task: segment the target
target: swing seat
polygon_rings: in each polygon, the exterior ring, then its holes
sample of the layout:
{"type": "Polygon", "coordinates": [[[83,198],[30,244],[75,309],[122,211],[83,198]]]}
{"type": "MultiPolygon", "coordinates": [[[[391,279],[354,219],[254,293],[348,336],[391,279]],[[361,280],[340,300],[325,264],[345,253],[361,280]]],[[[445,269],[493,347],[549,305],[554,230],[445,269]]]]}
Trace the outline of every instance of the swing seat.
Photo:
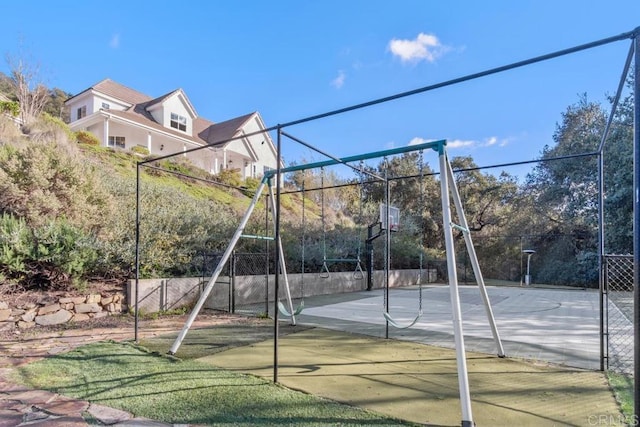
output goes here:
{"type": "Polygon", "coordinates": [[[328,278],[330,277],[330,273],[326,261],[324,261],[319,275],[320,278],[328,278]]]}
{"type": "Polygon", "coordinates": [[[420,319],[422,315],[422,311],[420,311],[410,324],[406,325],[402,325],[395,321],[388,312],[384,311],[383,314],[384,317],[389,324],[398,329],[406,329],[411,327],[416,324],[419,319],[420,319]]]}
{"type": "Polygon", "coordinates": [[[364,278],[364,273],[361,266],[360,260],[358,259],[356,267],[353,273],[353,278],[357,280],[363,280],[364,278]]]}
{"type": "Polygon", "coordinates": [[[298,315],[303,311],[304,307],[304,301],[301,301],[300,305],[295,309],[293,313],[289,313],[284,304],[280,301],[278,301],[278,307],[279,311],[283,316],[288,317],[292,317],[298,315]]]}

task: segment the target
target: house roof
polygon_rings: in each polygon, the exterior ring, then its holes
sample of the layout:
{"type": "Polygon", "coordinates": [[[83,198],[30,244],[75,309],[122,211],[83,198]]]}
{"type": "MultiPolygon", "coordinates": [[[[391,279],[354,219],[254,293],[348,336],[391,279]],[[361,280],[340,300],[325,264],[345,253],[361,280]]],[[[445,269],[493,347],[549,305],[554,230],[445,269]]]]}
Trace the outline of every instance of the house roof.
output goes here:
{"type": "Polygon", "coordinates": [[[194,135],[197,135],[205,144],[209,144],[226,141],[234,137],[240,128],[256,113],[254,112],[239,117],[215,124],[213,124],[200,130],[196,130],[194,121],[194,135]]]}
{"type": "Polygon", "coordinates": [[[153,99],[149,96],[107,78],[103,80],[65,101],[66,104],[73,99],[91,90],[94,90],[122,101],[129,104],[137,104],[147,102],[153,99]]]}
{"type": "Polygon", "coordinates": [[[93,86],[93,90],[98,91],[131,104],[137,104],[149,101],[153,98],[140,92],[113,81],[107,78],[93,86]]]}
{"type": "Polygon", "coordinates": [[[184,139],[190,140],[196,143],[206,145],[218,142],[225,146],[231,138],[237,136],[238,131],[258,112],[252,112],[239,117],[218,123],[199,117],[193,118],[193,136],[164,126],[156,121],[147,108],[162,102],[171,96],[179,92],[183,94],[186,101],[195,112],[188,98],[182,89],[177,89],[155,98],[149,96],[106,78],[82,92],[70,98],[66,102],[90,90],[102,93],[131,105],[127,110],[123,111],[113,109],[103,111],[103,113],[125,119],[175,136],[184,139]]]}
{"type": "Polygon", "coordinates": [[[176,94],[182,94],[187,106],[191,111],[196,118],[197,116],[197,112],[184,92],[181,88],[179,88],[159,97],[147,102],[146,108],[152,107],[154,105],[159,104],[163,102],[167,99],[176,94]]]}

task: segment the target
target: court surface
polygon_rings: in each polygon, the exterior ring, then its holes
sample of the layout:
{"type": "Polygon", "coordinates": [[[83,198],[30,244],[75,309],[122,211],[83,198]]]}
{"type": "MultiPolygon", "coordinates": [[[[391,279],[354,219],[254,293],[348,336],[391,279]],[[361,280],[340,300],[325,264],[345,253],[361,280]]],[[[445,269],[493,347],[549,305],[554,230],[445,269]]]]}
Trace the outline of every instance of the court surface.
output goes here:
{"type": "MultiPolygon", "coordinates": [[[[383,339],[386,333],[382,290],[305,298],[305,309],[297,318],[300,330],[279,337],[277,381],[288,387],[425,425],[436,426],[460,426],[461,419],[456,358],[453,342],[448,286],[430,286],[423,289],[423,314],[417,323],[409,329],[389,329],[389,339],[383,339]]],[[[460,289],[473,417],[478,426],[576,426],[593,425],[603,419],[624,422],[603,372],[595,371],[599,366],[599,322],[598,293],[593,291],[526,288],[490,287],[488,291],[507,357],[498,359],[494,341],[487,323],[485,309],[476,287],[464,286],[460,289]]],[[[263,341],[200,358],[204,362],[229,369],[274,379],[274,341],[263,341]]],[[[417,314],[419,295],[418,288],[391,289],[391,313],[397,322],[410,323],[417,314]]]]}
{"type": "MultiPolygon", "coordinates": [[[[537,360],[596,370],[600,368],[599,297],[597,290],[536,288],[530,287],[487,287],[487,291],[498,330],[506,355],[512,357],[537,360]]],[[[386,337],[383,289],[353,293],[305,298],[305,310],[296,318],[302,324],[381,337],[386,337]]],[[[406,330],[389,327],[389,337],[451,348],[454,344],[449,287],[443,285],[422,287],[422,302],[423,312],[416,324],[406,330]]],[[[466,350],[497,355],[497,347],[491,333],[484,305],[477,286],[459,286],[466,350]]],[[[418,314],[419,300],[419,288],[391,288],[390,293],[390,313],[396,322],[402,325],[409,325],[418,314]]]]}

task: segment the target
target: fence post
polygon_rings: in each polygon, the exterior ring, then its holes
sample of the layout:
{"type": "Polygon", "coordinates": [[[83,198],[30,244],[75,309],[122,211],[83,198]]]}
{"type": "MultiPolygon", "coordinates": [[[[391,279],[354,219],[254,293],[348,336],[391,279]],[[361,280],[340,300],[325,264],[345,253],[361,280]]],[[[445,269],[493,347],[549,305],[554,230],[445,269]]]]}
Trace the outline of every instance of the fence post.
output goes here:
{"type": "Polygon", "coordinates": [[[230,280],[229,291],[229,313],[235,313],[235,296],[237,260],[237,252],[234,250],[231,257],[229,269],[230,280]]]}

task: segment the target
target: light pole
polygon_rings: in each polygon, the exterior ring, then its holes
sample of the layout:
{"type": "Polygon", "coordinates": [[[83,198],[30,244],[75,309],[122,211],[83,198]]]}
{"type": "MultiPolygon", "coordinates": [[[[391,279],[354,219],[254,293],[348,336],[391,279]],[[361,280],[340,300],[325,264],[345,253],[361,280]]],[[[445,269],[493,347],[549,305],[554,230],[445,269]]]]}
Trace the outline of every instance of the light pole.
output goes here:
{"type": "Polygon", "coordinates": [[[527,269],[525,277],[525,285],[528,286],[531,284],[530,267],[530,261],[531,257],[535,252],[535,250],[529,249],[524,249],[526,250],[521,251],[527,255],[527,269]]]}

